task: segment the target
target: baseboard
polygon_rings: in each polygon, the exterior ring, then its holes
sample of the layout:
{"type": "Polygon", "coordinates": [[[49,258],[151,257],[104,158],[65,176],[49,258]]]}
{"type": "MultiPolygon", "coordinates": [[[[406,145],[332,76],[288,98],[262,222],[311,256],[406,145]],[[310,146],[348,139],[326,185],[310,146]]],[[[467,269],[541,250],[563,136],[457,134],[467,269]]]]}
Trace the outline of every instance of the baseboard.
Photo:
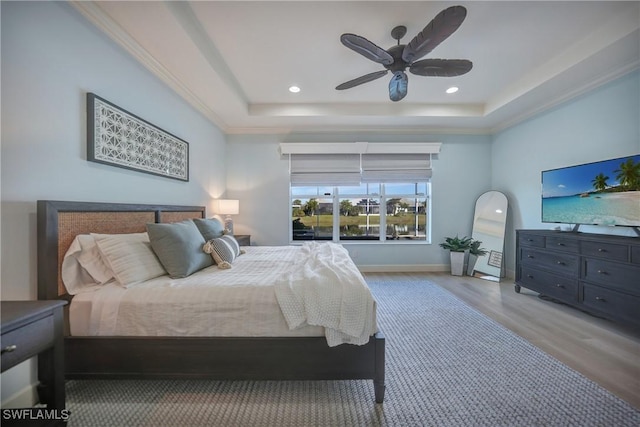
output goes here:
{"type": "Polygon", "coordinates": [[[387,272],[391,273],[396,272],[445,272],[450,271],[450,266],[447,264],[431,264],[427,265],[423,264],[414,264],[412,265],[358,265],[358,269],[363,273],[382,273],[387,272]]]}
{"type": "Polygon", "coordinates": [[[21,390],[10,396],[6,400],[1,403],[2,409],[20,408],[24,408],[33,407],[38,401],[37,389],[35,385],[28,385],[21,390]]]}

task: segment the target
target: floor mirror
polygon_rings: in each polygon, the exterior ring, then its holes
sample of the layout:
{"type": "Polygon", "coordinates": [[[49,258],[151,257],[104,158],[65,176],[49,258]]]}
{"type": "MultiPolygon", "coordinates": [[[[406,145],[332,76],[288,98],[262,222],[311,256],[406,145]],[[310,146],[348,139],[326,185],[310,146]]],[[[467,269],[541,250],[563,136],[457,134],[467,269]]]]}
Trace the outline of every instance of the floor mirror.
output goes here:
{"type": "Polygon", "coordinates": [[[468,275],[488,280],[499,282],[501,277],[505,276],[505,269],[503,258],[505,231],[508,206],[508,200],[503,193],[496,191],[488,191],[479,196],[476,202],[472,232],[472,239],[481,242],[479,246],[481,254],[475,255],[471,252],[468,267],[468,275]]]}

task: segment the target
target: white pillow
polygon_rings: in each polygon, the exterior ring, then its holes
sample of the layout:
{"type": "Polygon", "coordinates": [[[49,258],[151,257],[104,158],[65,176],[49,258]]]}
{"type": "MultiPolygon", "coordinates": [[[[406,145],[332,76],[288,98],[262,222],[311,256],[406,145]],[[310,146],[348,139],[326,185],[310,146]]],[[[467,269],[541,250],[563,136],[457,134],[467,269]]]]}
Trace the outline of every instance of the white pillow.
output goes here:
{"type": "Polygon", "coordinates": [[[157,277],[167,274],[151,247],[147,233],[133,233],[131,234],[91,234],[94,238],[103,259],[109,266],[113,272],[116,279],[121,285],[125,287],[157,277]]]}
{"type": "Polygon", "coordinates": [[[94,237],[90,235],[78,235],[76,238],[79,242],[82,248],[81,252],[76,257],[81,266],[94,278],[97,283],[103,284],[114,278],[114,274],[110,267],[105,263],[97,246],[94,237]]]}
{"type": "MultiPolygon", "coordinates": [[[[71,296],[83,292],[97,289],[99,284],[95,279],[80,263],[78,259],[82,253],[83,248],[81,242],[84,239],[79,235],[74,240],[64,256],[61,268],[61,274],[63,282],[67,291],[71,296]]],[[[84,235],[92,240],[91,236],[84,235]]]]}

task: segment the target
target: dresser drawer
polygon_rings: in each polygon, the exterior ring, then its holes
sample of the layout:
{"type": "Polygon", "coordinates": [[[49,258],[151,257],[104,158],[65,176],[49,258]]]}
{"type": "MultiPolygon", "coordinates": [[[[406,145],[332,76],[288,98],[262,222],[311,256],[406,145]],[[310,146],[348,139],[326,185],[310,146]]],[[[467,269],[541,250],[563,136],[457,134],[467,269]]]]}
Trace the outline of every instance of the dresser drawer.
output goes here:
{"type": "Polygon", "coordinates": [[[582,241],[580,250],[581,254],[588,256],[599,257],[605,259],[624,262],[628,261],[629,246],[616,244],[582,241]]]}
{"type": "Polygon", "coordinates": [[[610,289],[606,289],[595,285],[584,284],[583,304],[597,311],[610,315],[610,317],[638,324],[638,312],[640,305],[640,297],[627,295],[610,289]]]}
{"type": "Polygon", "coordinates": [[[579,257],[576,255],[552,252],[543,252],[532,249],[525,248],[521,248],[521,262],[529,266],[534,266],[557,273],[577,276],[579,272],[579,257]]]}
{"type": "Polygon", "coordinates": [[[536,234],[520,233],[519,236],[519,244],[523,246],[529,246],[543,248],[545,247],[545,236],[537,235],[536,234]]]}
{"type": "Polygon", "coordinates": [[[601,284],[608,288],[612,288],[640,296],[640,268],[632,265],[620,264],[608,261],[592,258],[585,258],[583,280],[596,284],[601,284]]]}
{"type": "Polygon", "coordinates": [[[536,291],[542,294],[566,301],[578,301],[578,280],[553,274],[532,268],[523,266],[521,270],[520,285],[532,290],[536,291]]]}
{"type": "Polygon", "coordinates": [[[571,253],[579,253],[578,242],[576,239],[570,239],[563,237],[547,237],[545,247],[549,249],[555,249],[571,253]]]}
{"type": "Polygon", "coordinates": [[[3,371],[27,359],[52,346],[54,338],[54,320],[52,314],[22,327],[2,334],[0,342],[0,347],[2,350],[1,358],[3,371]]]}
{"type": "Polygon", "coordinates": [[[631,249],[631,262],[635,264],[640,264],[640,246],[632,246],[631,249]]]}

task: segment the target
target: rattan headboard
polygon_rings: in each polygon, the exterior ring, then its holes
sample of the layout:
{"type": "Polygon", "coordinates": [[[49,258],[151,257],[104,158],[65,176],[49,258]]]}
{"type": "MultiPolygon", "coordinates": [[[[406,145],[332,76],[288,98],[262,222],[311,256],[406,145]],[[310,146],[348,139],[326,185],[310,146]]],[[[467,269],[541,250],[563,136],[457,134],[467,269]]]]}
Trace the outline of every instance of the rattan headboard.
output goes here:
{"type": "Polygon", "coordinates": [[[61,268],[63,257],[76,235],[90,233],[102,233],[109,234],[145,232],[147,223],[160,222],[175,222],[187,219],[205,217],[205,207],[196,206],[122,204],[83,202],[49,201],[37,201],[37,211],[38,299],[56,299],[65,296],[66,291],[61,278],[61,268]]]}

